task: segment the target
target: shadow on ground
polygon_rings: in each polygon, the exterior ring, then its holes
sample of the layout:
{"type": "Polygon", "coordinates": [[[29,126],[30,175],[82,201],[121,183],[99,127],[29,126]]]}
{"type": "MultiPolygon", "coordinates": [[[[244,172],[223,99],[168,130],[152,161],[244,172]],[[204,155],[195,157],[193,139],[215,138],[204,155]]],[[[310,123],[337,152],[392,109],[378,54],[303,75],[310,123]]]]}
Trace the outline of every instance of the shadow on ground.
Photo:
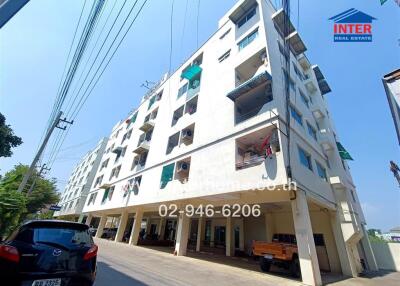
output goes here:
{"type": "Polygon", "coordinates": [[[114,269],[106,263],[102,262],[97,262],[97,273],[96,280],[93,286],[146,286],[148,285],[129,276],[114,269]]]}

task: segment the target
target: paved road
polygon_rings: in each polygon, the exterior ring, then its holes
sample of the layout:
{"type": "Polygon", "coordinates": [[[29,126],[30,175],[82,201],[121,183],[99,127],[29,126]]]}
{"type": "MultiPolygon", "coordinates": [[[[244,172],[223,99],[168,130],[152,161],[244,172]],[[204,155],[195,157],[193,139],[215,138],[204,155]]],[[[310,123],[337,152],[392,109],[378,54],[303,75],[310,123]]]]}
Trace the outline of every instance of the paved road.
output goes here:
{"type": "Polygon", "coordinates": [[[216,285],[221,286],[241,286],[245,285],[252,286],[298,285],[300,283],[280,277],[211,262],[188,257],[176,257],[171,254],[142,247],[134,247],[122,244],[97,239],[96,242],[99,246],[98,263],[98,271],[95,286],[141,286],[148,285],[185,286],[191,285],[212,286],[216,285]]]}
{"type": "MultiPolygon", "coordinates": [[[[95,286],[135,286],[154,285],[177,286],[198,285],[205,286],[256,286],[260,285],[267,286],[273,285],[294,286],[302,285],[299,281],[288,279],[283,272],[278,276],[258,272],[258,266],[240,259],[228,259],[190,254],[194,257],[176,257],[169,253],[142,247],[135,247],[99,239],[95,239],[99,247],[98,262],[98,272],[95,286]]],[[[379,272],[368,278],[355,278],[343,280],[336,282],[338,277],[332,277],[324,275],[323,279],[328,285],[337,286],[383,286],[400,286],[400,272],[391,273],[379,272]]]]}

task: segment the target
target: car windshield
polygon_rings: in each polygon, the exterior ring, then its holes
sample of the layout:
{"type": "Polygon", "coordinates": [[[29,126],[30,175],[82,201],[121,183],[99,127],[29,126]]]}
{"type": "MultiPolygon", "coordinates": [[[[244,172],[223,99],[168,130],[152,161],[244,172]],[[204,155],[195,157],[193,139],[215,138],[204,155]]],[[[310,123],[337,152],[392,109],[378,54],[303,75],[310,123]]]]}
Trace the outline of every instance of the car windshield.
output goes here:
{"type": "Polygon", "coordinates": [[[16,240],[18,240],[30,243],[44,243],[63,246],[68,248],[73,247],[78,245],[82,245],[91,244],[91,238],[87,230],[77,229],[72,228],[52,227],[37,227],[35,228],[28,228],[22,231],[17,235],[16,240]]]}

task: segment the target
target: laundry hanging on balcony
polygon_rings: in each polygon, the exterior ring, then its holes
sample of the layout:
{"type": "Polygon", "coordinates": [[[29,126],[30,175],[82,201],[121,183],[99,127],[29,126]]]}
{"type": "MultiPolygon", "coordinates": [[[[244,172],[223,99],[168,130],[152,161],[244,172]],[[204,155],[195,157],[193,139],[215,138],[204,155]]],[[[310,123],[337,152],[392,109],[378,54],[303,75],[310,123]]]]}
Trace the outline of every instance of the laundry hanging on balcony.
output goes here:
{"type": "Polygon", "coordinates": [[[339,152],[340,157],[344,160],[353,160],[353,159],[349,153],[343,146],[340,142],[336,142],[337,147],[339,152]]]}
{"type": "Polygon", "coordinates": [[[127,124],[133,124],[136,120],[137,116],[137,112],[125,121],[127,124]]]}
{"type": "Polygon", "coordinates": [[[277,129],[274,129],[266,138],[262,144],[260,150],[263,154],[265,150],[265,155],[266,157],[270,157],[272,154],[277,152],[280,150],[278,132],[277,134],[277,129]]]}
{"type": "Polygon", "coordinates": [[[197,75],[201,73],[202,69],[201,67],[195,64],[192,65],[184,70],[181,75],[181,78],[184,78],[189,80],[189,81],[196,77],[197,75]]]}
{"type": "Polygon", "coordinates": [[[270,74],[266,71],[264,71],[254,76],[248,80],[237,87],[232,91],[227,94],[227,97],[234,101],[242,95],[254,88],[266,82],[271,82],[272,78],[270,74]]]}

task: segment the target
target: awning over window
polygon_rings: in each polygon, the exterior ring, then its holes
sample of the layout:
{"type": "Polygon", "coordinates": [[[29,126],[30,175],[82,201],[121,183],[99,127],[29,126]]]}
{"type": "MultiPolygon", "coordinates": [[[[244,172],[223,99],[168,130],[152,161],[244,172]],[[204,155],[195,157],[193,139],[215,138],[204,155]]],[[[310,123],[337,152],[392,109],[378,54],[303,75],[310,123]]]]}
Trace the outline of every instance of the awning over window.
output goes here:
{"type": "Polygon", "coordinates": [[[182,78],[187,78],[185,79],[191,80],[197,76],[197,75],[201,73],[202,69],[201,67],[195,64],[192,65],[184,70],[181,75],[182,78]]]}
{"type": "Polygon", "coordinates": [[[266,71],[263,72],[253,77],[242,84],[240,85],[232,91],[227,94],[227,97],[234,101],[242,95],[254,88],[266,82],[271,82],[272,78],[270,74],[266,71]]]}
{"type": "Polygon", "coordinates": [[[346,149],[343,146],[340,142],[336,142],[337,147],[339,152],[340,157],[344,160],[353,160],[353,159],[346,149]]]}
{"type": "Polygon", "coordinates": [[[172,181],[174,171],[175,163],[174,163],[167,165],[163,167],[161,177],[160,188],[165,188],[169,181],[172,181]]]}

